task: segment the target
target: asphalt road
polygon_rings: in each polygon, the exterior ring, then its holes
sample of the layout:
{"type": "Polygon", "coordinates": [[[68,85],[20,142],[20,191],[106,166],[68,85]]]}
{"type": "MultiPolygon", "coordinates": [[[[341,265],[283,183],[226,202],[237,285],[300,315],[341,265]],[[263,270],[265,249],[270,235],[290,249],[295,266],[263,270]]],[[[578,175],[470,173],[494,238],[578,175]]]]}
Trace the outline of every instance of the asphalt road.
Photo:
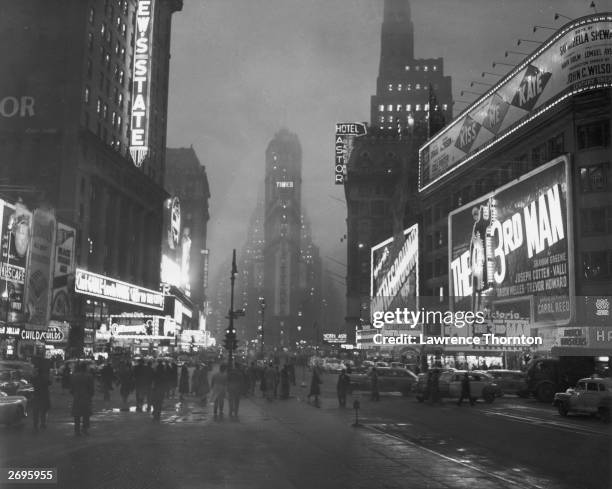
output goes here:
{"type": "Polygon", "coordinates": [[[69,489],[187,488],[344,489],[412,488],[419,489],[490,489],[609,489],[611,485],[610,464],[612,434],[609,426],[594,418],[560,417],[552,407],[517,398],[498,399],[493,403],[458,407],[450,401],[435,406],[393,394],[382,395],[379,402],[370,401],[367,393],[354,395],[361,402],[360,427],[353,427],[354,411],[338,407],[335,392],[336,375],[324,375],[322,405],[318,409],[306,401],[309,379],[300,372],[290,400],[268,402],[259,397],[243,401],[239,420],[212,418],[211,405],[200,405],[193,397],[180,404],[177,399],[167,401],[161,424],[153,423],[147,414],[120,410],[120,402],[116,397],[108,403],[96,398],[91,436],[74,438],[68,407],[71,398],[55,389],[48,430],[34,435],[28,423],[20,429],[0,427],[0,467],[57,467],[59,480],[55,485],[1,485],[5,487],[53,487],[69,489]]]}

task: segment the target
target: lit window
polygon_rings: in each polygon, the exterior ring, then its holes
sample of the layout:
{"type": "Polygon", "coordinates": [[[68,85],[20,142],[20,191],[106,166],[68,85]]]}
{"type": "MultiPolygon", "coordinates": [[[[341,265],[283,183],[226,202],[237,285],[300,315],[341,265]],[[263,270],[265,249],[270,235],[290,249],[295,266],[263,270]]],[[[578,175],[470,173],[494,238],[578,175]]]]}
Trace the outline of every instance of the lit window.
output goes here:
{"type": "Polygon", "coordinates": [[[417,83],[415,88],[416,90],[420,90],[421,89],[421,85],[417,83]]]}
{"type": "Polygon", "coordinates": [[[88,50],[91,52],[93,49],[93,34],[94,33],[90,32],[88,34],[88,50]]]}
{"type": "Polygon", "coordinates": [[[385,117],[384,116],[380,116],[379,118],[379,122],[382,123],[384,123],[385,119],[385,117]]]}
{"type": "Polygon", "coordinates": [[[121,93],[119,93],[118,98],[118,104],[121,109],[123,106],[123,94],[121,93]]]}
{"type": "Polygon", "coordinates": [[[408,65],[405,66],[405,71],[410,71],[410,66],[408,65]]]}
{"type": "Polygon", "coordinates": [[[89,23],[92,24],[94,23],[95,13],[95,11],[93,7],[91,7],[89,11],[89,23]]]}
{"type": "Polygon", "coordinates": [[[87,105],[89,103],[90,97],[90,91],[89,87],[85,87],[84,96],[84,101],[87,105]]]}
{"type": "Polygon", "coordinates": [[[391,114],[389,117],[388,115],[388,122],[393,122],[394,118],[391,114]]]}
{"type": "Polygon", "coordinates": [[[124,72],[122,69],[119,74],[119,83],[122,84],[123,84],[124,80],[124,72]]]}
{"type": "Polygon", "coordinates": [[[397,90],[400,91],[402,90],[402,84],[398,84],[397,86],[397,90]]]}
{"type": "Polygon", "coordinates": [[[415,70],[418,71],[420,70],[420,66],[418,64],[416,67],[415,65],[415,70]]]}
{"type": "Polygon", "coordinates": [[[444,111],[448,110],[448,106],[447,104],[443,104],[442,106],[444,111]]]}
{"type": "Polygon", "coordinates": [[[117,115],[117,126],[119,129],[119,131],[121,131],[122,119],[121,115],[117,115]]]}
{"type": "Polygon", "coordinates": [[[421,112],[421,106],[420,104],[416,104],[415,109],[415,111],[419,112],[420,110],[421,112]]]}
{"type": "Polygon", "coordinates": [[[118,28],[119,27],[121,23],[121,17],[117,16],[116,20],[116,24],[118,28]]]}
{"type": "Polygon", "coordinates": [[[112,126],[115,127],[116,127],[116,117],[117,115],[115,111],[113,111],[112,114],[111,118],[112,126]]]}
{"type": "Polygon", "coordinates": [[[382,104],[380,105],[379,106],[379,112],[384,112],[384,105],[382,104]]]}
{"type": "Polygon", "coordinates": [[[397,113],[398,112],[402,110],[402,106],[401,104],[397,104],[396,109],[397,113]]]}
{"type": "Polygon", "coordinates": [[[389,91],[393,91],[393,86],[392,84],[388,84],[388,89],[389,91]]]}
{"type": "Polygon", "coordinates": [[[127,25],[123,24],[121,26],[121,33],[124,38],[126,38],[126,26],[127,25]]]}
{"type": "Polygon", "coordinates": [[[102,105],[101,99],[99,98],[98,97],[96,108],[97,113],[100,114],[102,105]]]}
{"type": "Polygon", "coordinates": [[[102,111],[102,116],[105,121],[107,119],[108,111],[108,105],[104,103],[102,111]]]}
{"type": "Polygon", "coordinates": [[[432,66],[433,71],[437,71],[437,65],[433,65],[433,68],[432,66]]]}
{"type": "Polygon", "coordinates": [[[429,104],[425,104],[424,107],[424,111],[428,111],[429,109],[429,104]]]}
{"type": "Polygon", "coordinates": [[[407,104],[406,107],[406,111],[409,112],[413,109],[412,108],[411,104],[407,104]]]}
{"type": "Polygon", "coordinates": [[[428,67],[426,64],[423,69],[424,69],[425,73],[426,72],[428,71],[428,67]]]}
{"type": "Polygon", "coordinates": [[[107,24],[103,23],[101,25],[101,36],[104,36],[106,31],[106,25],[107,24]]]}
{"type": "Polygon", "coordinates": [[[407,84],[407,91],[411,91],[412,89],[412,84],[407,84]]]}
{"type": "Polygon", "coordinates": [[[394,105],[390,104],[387,106],[387,110],[390,112],[394,111],[393,110],[393,106],[394,105]]]}

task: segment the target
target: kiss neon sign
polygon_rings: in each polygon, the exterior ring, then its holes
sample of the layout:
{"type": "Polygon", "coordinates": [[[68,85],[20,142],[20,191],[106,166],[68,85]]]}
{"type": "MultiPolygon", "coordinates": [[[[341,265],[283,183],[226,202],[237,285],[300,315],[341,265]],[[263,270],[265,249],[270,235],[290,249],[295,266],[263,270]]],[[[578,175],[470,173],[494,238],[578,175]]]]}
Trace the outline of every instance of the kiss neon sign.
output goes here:
{"type": "Polygon", "coordinates": [[[135,53],[134,58],[133,83],[132,91],[133,95],[131,123],[130,152],[135,165],[140,168],[148,152],[148,115],[150,96],[151,48],[152,42],[154,0],[139,0],[136,13],[135,53]]]}

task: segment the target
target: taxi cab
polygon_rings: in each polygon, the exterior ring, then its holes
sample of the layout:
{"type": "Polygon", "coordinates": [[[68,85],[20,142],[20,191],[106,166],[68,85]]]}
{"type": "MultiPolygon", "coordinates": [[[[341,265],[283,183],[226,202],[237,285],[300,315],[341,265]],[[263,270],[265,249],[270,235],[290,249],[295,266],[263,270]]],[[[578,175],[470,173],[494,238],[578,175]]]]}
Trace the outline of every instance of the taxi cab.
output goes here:
{"type": "Polygon", "coordinates": [[[594,377],[584,378],[579,380],[574,388],[569,388],[564,392],[556,393],[552,404],[556,406],[560,415],[565,416],[571,413],[581,414],[598,415],[604,422],[609,423],[611,419],[612,397],[612,378],[600,378],[593,376],[594,377]]]}

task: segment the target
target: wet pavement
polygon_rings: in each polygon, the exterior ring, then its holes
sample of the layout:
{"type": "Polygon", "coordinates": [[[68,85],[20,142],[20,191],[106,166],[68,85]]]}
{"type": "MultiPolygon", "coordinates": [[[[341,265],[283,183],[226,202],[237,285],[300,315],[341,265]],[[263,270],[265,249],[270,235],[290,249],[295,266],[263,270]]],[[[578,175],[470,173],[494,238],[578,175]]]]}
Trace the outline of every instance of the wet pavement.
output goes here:
{"type": "MultiPolygon", "coordinates": [[[[369,488],[445,488],[606,489],[610,484],[605,471],[587,473],[588,463],[582,455],[588,451],[595,464],[606,456],[605,445],[610,446],[609,432],[593,419],[561,419],[548,408],[512,399],[490,405],[479,404],[474,408],[445,405],[431,406],[395,396],[384,396],[379,403],[371,402],[365,395],[359,397],[362,405],[360,427],[354,427],[354,411],[340,408],[328,391],[334,377],[328,376],[320,409],[305,401],[306,388],[294,387],[291,400],[268,402],[258,397],[242,399],[239,419],[224,418],[214,419],[211,405],[203,405],[190,396],[182,403],[167,399],[161,423],[154,423],[149,414],[136,412],[134,405],[123,411],[120,401],[106,402],[96,399],[90,437],[74,437],[69,410],[70,395],[55,392],[48,430],[34,435],[29,424],[19,429],[0,428],[2,467],[58,467],[58,488],[120,489],[125,488],[300,488],[369,488]],[[583,477],[580,484],[534,459],[533,452],[549,450],[555,442],[560,453],[566,445],[579,464],[568,467],[583,477]],[[592,449],[605,451],[594,455],[592,449]]],[[[29,487],[22,484],[7,487],[29,487]]]]}

